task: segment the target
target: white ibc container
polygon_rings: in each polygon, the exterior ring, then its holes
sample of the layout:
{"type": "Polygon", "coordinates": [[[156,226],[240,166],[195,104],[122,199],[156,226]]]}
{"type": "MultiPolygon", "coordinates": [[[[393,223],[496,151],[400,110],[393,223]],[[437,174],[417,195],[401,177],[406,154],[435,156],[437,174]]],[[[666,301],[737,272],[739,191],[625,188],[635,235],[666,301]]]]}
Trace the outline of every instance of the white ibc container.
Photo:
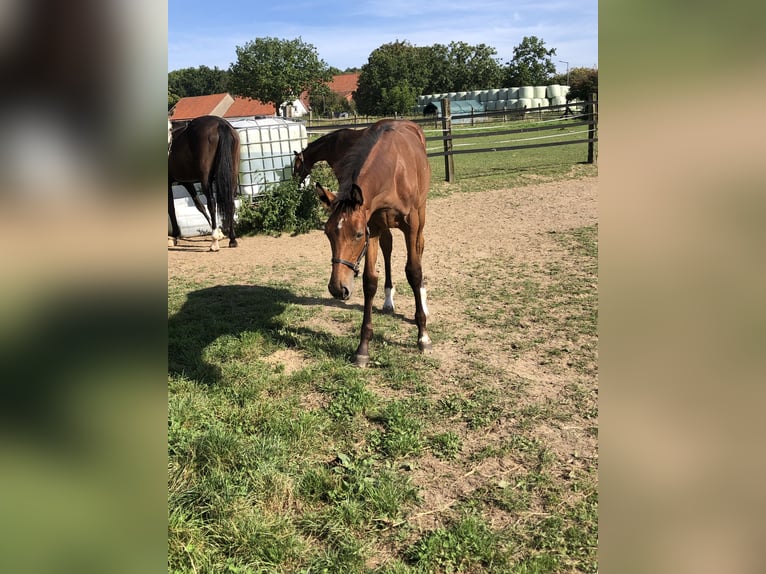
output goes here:
{"type": "Polygon", "coordinates": [[[457,93],[458,92],[448,92],[446,96],[449,100],[453,101],[456,99],[457,93]]]}
{"type": "Polygon", "coordinates": [[[495,111],[497,102],[495,101],[488,101],[485,103],[485,107],[486,111],[495,111]]]}
{"type": "Polygon", "coordinates": [[[534,86],[534,93],[533,97],[539,99],[545,98],[546,96],[546,87],[544,86],[534,86]]]}
{"type": "Polygon", "coordinates": [[[561,95],[561,86],[557,84],[553,84],[546,87],[546,96],[548,99],[552,99],[561,95]]]}
{"type": "Polygon", "coordinates": [[[502,88],[498,90],[497,96],[496,100],[506,100],[507,98],[507,88],[502,88]]]}
{"type": "Polygon", "coordinates": [[[566,103],[566,98],[563,96],[557,96],[551,99],[551,105],[558,106],[567,104],[566,103]]]}
{"type": "Polygon", "coordinates": [[[507,98],[505,99],[518,99],[519,97],[519,88],[517,87],[513,87],[511,88],[507,88],[507,98]]]}
{"type": "Polygon", "coordinates": [[[496,99],[496,108],[495,106],[496,111],[501,111],[505,109],[506,109],[506,100],[502,99],[498,99],[497,101],[496,99]]]}
{"type": "Polygon", "coordinates": [[[542,106],[542,103],[543,99],[541,98],[532,98],[531,101],[531,106],[529,106],[533,109],[536,109],[542,106]]]}
{"type": "Polygon", "coordinates": [[[517,109],[519,100],[517,99],[509,99],[507,100],[506,101],[506,108],[509,109],[517,109]]]}
{"type": "Polygon", "coordinates": [[[520,99],[532,99],[534,96],[534,86],[523,86],[519,88],[518,97],[520,99]]]}
{"type": "Polygon", "coordinates": [[[467,98],[467,92],[463,91],[459,92],[457,92],[456,96],[456,100],[459,101],[465,101],[467,98]]]}
{"type": "Polygon", "coordinates": [[[519,98],[518,101],[518,109],[531,109],[532,107],[532,99],[530,98],[519,98]]]}
{"type": "Polygon", "coordinates": [[[281,118],[272,117],[249,120],[238,120],[231,122],[240,135],[240,194],[256,195],[262,192],[264,183],[275,183],[288,180],[291,176],[294,151],[301,151],[308,144],[305,126],[301,123],[281,118]]]}
{"type": "Polygon", "coordinates": [[[495,101],[498,99],[498,95],[499,89],[489,89],[488,92],[487,101],[495,101]]]}
{"type": "Polygon", "coordinates": [[[562,86],[561,89],[561,95],[562,97],[566,97],[570,89],[570,86],[562,86]]]}
{"type": "Polygon", "coordinates": [[[468,93],[468,99],[480,101],[479,98],[482,91],[483,90],[474,90],[469,92],[468,93]]]}
{"type": "Polygon", "coordinates": [[[480,90],[478,95],[477,98],[480,103],[485,103],[487,102],[488,90],[480,90]]]}

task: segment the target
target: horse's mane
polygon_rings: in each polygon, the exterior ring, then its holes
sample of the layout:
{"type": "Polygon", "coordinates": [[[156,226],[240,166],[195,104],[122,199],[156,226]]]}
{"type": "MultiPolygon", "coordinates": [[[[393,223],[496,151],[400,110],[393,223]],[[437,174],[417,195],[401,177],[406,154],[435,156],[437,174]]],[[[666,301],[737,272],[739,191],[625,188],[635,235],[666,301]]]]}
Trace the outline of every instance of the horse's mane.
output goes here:
{"type": "Polygon", "coordinates": [[[339,200],[344,200],[352,183],[356,183],[359,174],[367,158],[375,145],[383,134],[396,128],[392,124],[385,123],[370,126],[362,135],[359,140],[340,162],[339,177],[339,182],[342,187],[339,191],[339,200]]]}

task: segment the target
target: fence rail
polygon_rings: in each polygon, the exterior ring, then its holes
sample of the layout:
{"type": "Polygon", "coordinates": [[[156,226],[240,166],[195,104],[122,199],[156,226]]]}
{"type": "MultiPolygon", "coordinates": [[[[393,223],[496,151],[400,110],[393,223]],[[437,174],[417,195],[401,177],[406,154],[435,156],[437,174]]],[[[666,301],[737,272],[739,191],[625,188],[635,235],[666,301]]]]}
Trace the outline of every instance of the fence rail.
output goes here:
{"type": "MultiPolygon", "coordinates": [[[[477,153],[491,153],[569,145],[588,144],[587,163],[596,163],[595,145],[598,141],[597,132],[598,119],[597,102],[595,93],[589,101],[549,106],[532,109],[510,109],[482,112],[474,112],[452,116],[450,112],[450,102],[446,98],[441,100],[441,116],[430,118],[407,118],[421,125],[426,133],[426,142],[440,142],[439,151],[428,151],[428,157],[444,156],[445,160],[445,180],[451,182],[455,180],[453,156],[457,155],[477,153]],[[562,126],[569,128],[582,127],[587,129],[562,135],[540,136],[536,139],[571,136],[588,133],[587,137],[562,141],[531,143],[517,145],[464,149],[454,149],[460,140],[483,137],[491,137],[561,130],[562,126]],[[529,121],[547,124],[508,129],[495,129],[498,121],[504,122],[529,121]],[[452,125],[459,121],[461,128],[456,134],[452,125]],[[572,108],[581,110],[574,112],[572,108]],[[486,123],[490,125],[477,125],[486,123]]],[[[360,129],[375,124],[371,121],[337,124],[306,127],[308,133],[318,135],[344,128],[360,129]]]]}

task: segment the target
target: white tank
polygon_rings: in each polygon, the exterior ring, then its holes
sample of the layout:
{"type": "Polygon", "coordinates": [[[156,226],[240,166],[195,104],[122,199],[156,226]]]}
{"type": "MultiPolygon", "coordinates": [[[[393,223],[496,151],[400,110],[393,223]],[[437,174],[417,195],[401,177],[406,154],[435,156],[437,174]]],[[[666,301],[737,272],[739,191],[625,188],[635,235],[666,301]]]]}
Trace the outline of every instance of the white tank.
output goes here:
{"type": "Polygon", "coordinates": [[[236,120],[230,122],[240,134],[240,194],[255,196],[264,191],[264,184],[275,183],[290,180],[292,176],[292,169],[295,151],[300,152],[308,143],[306,129],[303,123],[288,120],[284,118],[271,117],[258,119],[236,120]]]}

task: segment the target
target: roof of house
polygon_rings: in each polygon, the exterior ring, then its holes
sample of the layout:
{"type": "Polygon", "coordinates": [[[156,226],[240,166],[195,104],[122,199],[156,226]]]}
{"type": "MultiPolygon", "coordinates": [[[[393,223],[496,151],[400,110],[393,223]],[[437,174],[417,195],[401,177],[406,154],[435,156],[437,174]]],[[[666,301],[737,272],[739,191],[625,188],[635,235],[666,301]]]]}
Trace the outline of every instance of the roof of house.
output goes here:
{"type": "Polygon", "coordinates": [[[353,93],[358,87],[359,74],[357,71],[356,73],[352,73],[337,75],[328,83],[329,88],[334,92],[348,99],[352,97],[353,93]]]}
{"type": "Polygon", "coordinates": [[[174,105],[170,119],[174,121],[187,120],[206,115],[212,115],[223,116],[224,114],[235,101],[230,94],[225,93],[209,95],[189,97],[182,98],[174,105]]]}
{"type": "Polygon", "coordinates": [[[275,107],[271,104],[265,104],[258,100],[238,96],[234,98],[233,102],[222,116],[227,118],[234,117],[265,116],[271,116],[275,115],[275,107]]]}

